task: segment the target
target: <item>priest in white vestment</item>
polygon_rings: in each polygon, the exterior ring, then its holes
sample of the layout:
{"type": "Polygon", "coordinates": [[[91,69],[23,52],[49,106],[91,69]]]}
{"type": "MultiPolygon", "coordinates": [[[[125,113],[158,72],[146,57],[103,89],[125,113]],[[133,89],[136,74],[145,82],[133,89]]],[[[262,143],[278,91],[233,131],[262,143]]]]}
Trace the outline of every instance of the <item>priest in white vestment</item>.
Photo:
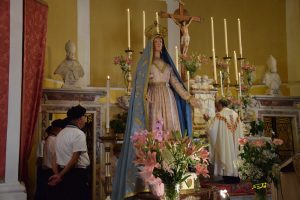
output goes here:
{"type": "MultiPolygon", "coordinates": [[[[234,162],[238,156],[238,151],[239,147],[238,142],[238,138],[242,137],[243,134],[242,129],[242,124],[239,117],[238,113],[228,108],[228,101],[221,98],[216,104],[216,110],[217,112],[214,118],[209,121],[209,126],[208,135],[210,147],[210,160],[214,167],[214,176],[223,176],[225,182],[235,182],[239,181],[238,176],[238,171],[234,166],[234,162]]],[[[208,120],[208,116],[204,116],[205,119],[208,120]]]]}

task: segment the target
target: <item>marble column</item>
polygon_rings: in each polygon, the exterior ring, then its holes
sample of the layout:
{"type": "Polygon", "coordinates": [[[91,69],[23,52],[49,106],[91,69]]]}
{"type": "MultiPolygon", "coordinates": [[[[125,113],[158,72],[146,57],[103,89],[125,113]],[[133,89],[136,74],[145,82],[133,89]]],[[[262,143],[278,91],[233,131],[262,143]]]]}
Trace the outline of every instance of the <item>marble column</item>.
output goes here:
{"type": "MultiPolygon", "coordinates": [[[[179,28],[174,22],[172,19],[168,18],[168,51],[174,62],[175,60],[175,46],[177,46],[179,50],[180,48],[180,32],[179,28]]],[[[170,0],[166,0],[167,6],[167,12],[170,13],[174,13],[175,10],[178,9],[178,1],[170,0]]]]}
{"type": "Polygon", "coordinates": [[[300,85],[299,87],[300,78],[299,74],[300,72],[299,67],[300,63],[300,59],[299,55],[300,47],[299,45],[300,41],[300,2],[299,0],[289,0],[285,2],[286,6],[286,33],[287,55],[287,60],[288,78],[290,93],[291,96],[300,96],[300,85]]]}
{"type": "Polygon", "coordinates": [[[81,85],[84,86],[90,86],[90,1],[88,0],[77,0],[77,39],[78,59],[82,66],[84,70],[84,76],[81,81],[81,85]]]}
{"type": "Polygon", "coordinates": [[[23,31],[23,1],[15,0],[10,0],[10,49],[9,72],[8,115],[7,133],[6,154],[5,177],[4,182],[0,184],[0,200],[8,199],[23,200],[27,199],[26,194],[25,187],[18,181],[19,167],[19,159],[20,137],[21,111],[21,101],[22,79],[22,55],[23,47],[22,49],[23,31]]]}

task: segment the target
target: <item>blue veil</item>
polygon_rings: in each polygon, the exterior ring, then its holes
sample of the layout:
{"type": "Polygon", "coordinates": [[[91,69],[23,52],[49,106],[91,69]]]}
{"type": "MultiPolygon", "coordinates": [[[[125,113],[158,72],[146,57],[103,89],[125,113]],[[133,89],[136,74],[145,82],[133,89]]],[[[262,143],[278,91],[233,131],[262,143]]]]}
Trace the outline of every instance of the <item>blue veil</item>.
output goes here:
{"type": "MultiPolygon", "coordinates": [[[[133,196],[138,192],[144,191],[144,187],[143,180],[139,179],[138,170],[133,161],[135,158],[135,152],[132,144],[130,138],[136,131],[147,129],[146,122],[146,105],[145,96],[147,92],[149,68],[152,62],[152,51],[153,45],[152,40],[149,40],[145,49],[138,63],[136,74],[134,79],[129,108],[127,122],[122,149],[117,165],[116,172],[113,181],[112,200],[121,200],[125,198],[129,198],[133,196]]],[[[177,104],[181,130],[182,134],[186,133],[191,137],[192,131],[191,109],[189,104],[179,96],[172,87],[177,104]]],[[[162,59],[171,66],[179,81],[184,85],[175,67],[175,66],[164,45],[163,46],[161,57],[162,59]]]]}

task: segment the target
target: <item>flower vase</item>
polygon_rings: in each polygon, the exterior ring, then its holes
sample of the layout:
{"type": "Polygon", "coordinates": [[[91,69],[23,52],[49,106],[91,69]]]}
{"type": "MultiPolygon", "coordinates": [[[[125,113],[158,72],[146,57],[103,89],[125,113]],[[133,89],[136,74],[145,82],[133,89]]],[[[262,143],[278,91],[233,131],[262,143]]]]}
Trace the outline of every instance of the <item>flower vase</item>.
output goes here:
{"type": "Polygon", "coordinates": [[[179,200],[180,198],[180,184],[176,183],[178,184],[172,185],[174,184],[165,184],[165,200],[179,200]]]}
{"type": "Polygon", "coordinates": [[[267,200],[267,193],[265,188],[261,188],[263,189],[255,190],[254,200],[267,200]]]}

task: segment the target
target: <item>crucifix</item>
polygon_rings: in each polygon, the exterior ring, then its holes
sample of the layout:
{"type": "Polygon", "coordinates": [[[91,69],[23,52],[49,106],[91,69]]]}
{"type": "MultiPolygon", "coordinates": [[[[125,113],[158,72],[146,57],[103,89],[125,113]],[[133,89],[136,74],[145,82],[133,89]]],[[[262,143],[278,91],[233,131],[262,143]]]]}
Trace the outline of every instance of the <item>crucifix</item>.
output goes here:
{"type": "MultiPolygon", "coordinates": [[[[162,18],[170,18],[179,26],[180,30],[180,45],[181,55],[183,56],[187,56],[188,46],[189,46],[190,38],[188,30],[188,26],[190,25],[192,21],[199,22],[203,21],[202,20],[201,18],[196,16],[189,16],[187,10],[183,8],[184,3],[180,0],[179,3],[179,8],[175,10],[173,14],[161,11],[158,15],[162,18]]],[[[181,68],[181,75],[184,80],[186,79],[186,70],[183,68],[181,68]]]]}

